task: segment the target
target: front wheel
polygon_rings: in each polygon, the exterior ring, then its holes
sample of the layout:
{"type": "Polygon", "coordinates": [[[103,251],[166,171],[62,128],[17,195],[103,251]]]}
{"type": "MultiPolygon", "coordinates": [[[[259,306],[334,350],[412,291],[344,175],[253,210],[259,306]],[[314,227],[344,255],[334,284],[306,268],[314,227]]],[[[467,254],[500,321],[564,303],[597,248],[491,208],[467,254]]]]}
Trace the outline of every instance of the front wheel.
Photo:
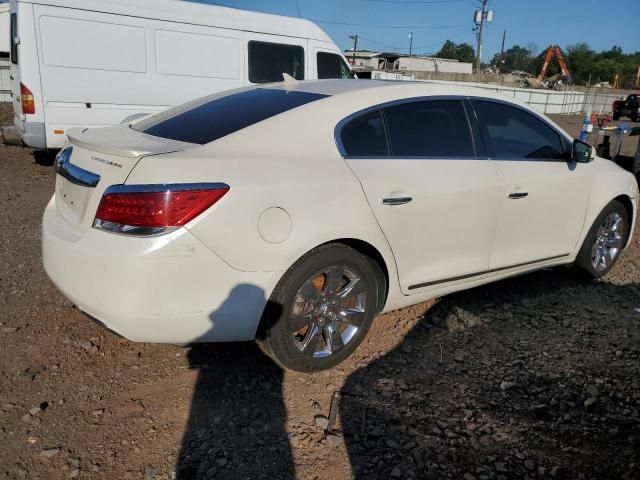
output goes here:
{"type": "Polygon", "coordinates": [[[628,237],[629,227],[626,208],[619,202],[614,200],[605,207],[594,223],[586,237],[576,260],[576,266],[593,278],[599,278],[607,274],[617,261],[628,237]]]}
{"type": "Polygon", "coordinates": [[[269,303],[279,307],[267,309],[257,338],[261,349],[282,367],[301,372],[315,372],[331,368],[342,361],[355,351],[366,335],[376,313],[378,282],[375,267],[370,259],[350,247],[340,244],[328,244],[309,252],[287,271],[272,294],[269,303]]]}

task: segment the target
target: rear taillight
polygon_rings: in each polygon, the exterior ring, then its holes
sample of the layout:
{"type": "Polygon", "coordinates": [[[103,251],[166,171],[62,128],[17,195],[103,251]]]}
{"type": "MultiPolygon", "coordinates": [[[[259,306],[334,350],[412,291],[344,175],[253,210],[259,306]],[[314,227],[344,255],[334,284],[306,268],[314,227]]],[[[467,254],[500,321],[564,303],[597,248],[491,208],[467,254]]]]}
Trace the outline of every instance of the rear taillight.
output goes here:
{"type": "Polygon", "coordinates": [[[21,83],[20,86],[21,100],[22,110],[23,114],[36,114],[35,105],[35,100],[33,94],[28,87],[21,83]]]}
{"type": "Polygon", "coordinates": [[[106,190],[102,198],[95,217],[94,227],[117,233],[132,235],[156,235],[183,226],[212,206],[228,192],[230,187],[225,184],[176,184],[174,185],[120,185],[111,187],[106,190]]]}

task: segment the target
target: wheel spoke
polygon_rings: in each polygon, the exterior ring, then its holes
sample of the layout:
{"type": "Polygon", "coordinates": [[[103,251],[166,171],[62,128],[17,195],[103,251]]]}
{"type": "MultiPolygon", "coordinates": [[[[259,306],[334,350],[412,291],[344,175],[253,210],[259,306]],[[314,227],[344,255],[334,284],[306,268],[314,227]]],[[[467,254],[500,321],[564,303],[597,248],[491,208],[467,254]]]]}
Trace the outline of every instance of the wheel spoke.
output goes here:
{"type": "Polygon", "coordinates": [[[364,310],[356,308],[344,308],[339,311],[336,317],[336,319],[342,323],[355,326],[360,326],[364,318],[365,314],[364,310]]]}
{"type": "Polygon", "coordinates": [[[344,343],[342,337],[335,324],[336,323],[329,323],[324,328],[324,335],[327,347],[328,353],[330,354],[334,353],[344,347],[344,343]]]}
{"type": "Polygon", "coordinates": [[[606,243],[608,247],[617,247],[619,244],[621,240],[621,238],[619,235],[615,234],[612,236],[611,236],[608,238],[606,243]]]}
{"type": "Polygon", "coordinates": [[[299,296],[304,300],[309,303],[316,301],[319,297],[320,293],[314,284],[312,280],[306,282],[298,292],[298,296],[299,296]]]}
{"type": "Polygon", "coordinates": [[[292,317],[290,320],[291,331],[295,333],[310,325],[312,322],[312,317],[310,312],[296,317],[292,317]]]}
{"type": "Polygon", "coordinates": [[[323,292],[325,295],[337,292],[340,288],[344,281],[345,269],[342,267],[332,267],[325,272],[326,278],[323,290],[323,292]]]}
{"type": "Polygon", "coordinates": [[[351,296],[356,296],[365,291],[365,287],[363,282],[358,278],[354,278],[343,288],[338,292],[337,291],[336,296],[342,299],[345,299],[351,296]]]}
{"type": "Polygon", "coordinates": [[[301,351],[312,354],[315,352],[315,348],[309,352],[307,350],[311,344],[315,345],[317,342],[320,333],[320,329],[318,325],[312,324],[310,328],[302,342],[301,341],[300,347],[301,351]]]}

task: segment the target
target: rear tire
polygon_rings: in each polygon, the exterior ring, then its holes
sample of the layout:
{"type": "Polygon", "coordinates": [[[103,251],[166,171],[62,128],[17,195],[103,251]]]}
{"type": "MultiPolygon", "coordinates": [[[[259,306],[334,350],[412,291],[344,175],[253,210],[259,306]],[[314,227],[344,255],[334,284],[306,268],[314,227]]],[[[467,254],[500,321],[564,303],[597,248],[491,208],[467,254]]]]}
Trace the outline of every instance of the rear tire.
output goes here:
{"type": "Polygon", "coordinates": [[[628,215],[625,206],[615,200],[607,205],[597,218],[587,235],[575,262],[576,266],[591,278],[598,279],[607,274],[616,263],[628,239],[629,231],[628,215]]]}
{"type": "Polygon", "coordinates": [[[612,117],[613,121],[618,121],[620,119],[620,115],[618,114],[613,114],[612,117]]]}
{"type": "Polygon", "coordinates": [[[377,275],[371,259],[344,244],[327,244],[311,251],[295,263],[283,276],[271,296],[268,308],[263,316],[257,341],[262,351],[283,368],[301,372],[316,372],[331,368],[341,362],[355,351],[366,335],[374,318],[378,301],[377,275]]]}

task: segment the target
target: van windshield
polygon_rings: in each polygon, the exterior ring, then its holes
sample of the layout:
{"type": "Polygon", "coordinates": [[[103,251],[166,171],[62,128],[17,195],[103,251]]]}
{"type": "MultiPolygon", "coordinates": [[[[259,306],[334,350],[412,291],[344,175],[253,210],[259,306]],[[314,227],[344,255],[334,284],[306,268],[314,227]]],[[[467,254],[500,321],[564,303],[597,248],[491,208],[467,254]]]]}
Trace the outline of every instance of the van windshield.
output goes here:
{"type": "Polygon", "coordinates": [[[328,96],[322,94],[267,88],[254,88],[222,96],[209,97],[174,108],[148,118],[132,125],[133,129],[145,134],[178,141],[203,145],[282,113],[328,96]]]}

